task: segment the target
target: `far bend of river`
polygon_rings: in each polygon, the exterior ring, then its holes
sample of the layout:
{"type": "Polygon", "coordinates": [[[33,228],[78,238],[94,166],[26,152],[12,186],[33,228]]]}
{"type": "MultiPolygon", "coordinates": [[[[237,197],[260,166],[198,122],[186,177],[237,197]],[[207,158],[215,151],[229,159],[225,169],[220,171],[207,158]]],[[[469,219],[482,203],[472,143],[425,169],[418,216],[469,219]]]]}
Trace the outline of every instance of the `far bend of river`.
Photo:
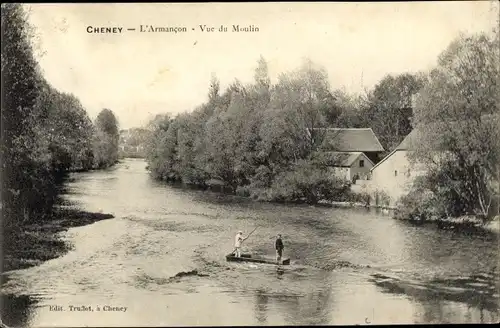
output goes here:
{"type": "Polygon", "coordinates": [[[174,188],[154,181],[147,174],[145,161],[128,159],[111,170],[74,174],[68,186],[72,192],[66,196],[84,210],[114,214],[115,218],[72,229],[63,234],[75,249],[64,256],[32,268],[11,272],[9,281],[2,288],[3,322],[15,326],[49,327],[56,326],[277,325],[435,323],[481,323],[498,321],[498,236],[480,237],[409,225],[372,210],[360,209],[341,209],[307,206],[288,206],[256,202],[215,193],[174,188]],[[258,228],[244,244],[245,251],[274,258],[274,235],[283,234],[286,256],[292,258],[292,264],[279,273],[274,265],[226,262],[225,255],[233,249],[234,236],[240,228],[247,235],[254,227],[258,228]],[[127,307],[126,312],[97,312],[97,306],[127,307]],[[69,306],[92,306],[95,312],[69,312],[69,306]],[[170,279],[178,273],[197,269],[199,275],[170,279]],[[50,311],[49,305],[61,305],[66,312],[50,311]]]}

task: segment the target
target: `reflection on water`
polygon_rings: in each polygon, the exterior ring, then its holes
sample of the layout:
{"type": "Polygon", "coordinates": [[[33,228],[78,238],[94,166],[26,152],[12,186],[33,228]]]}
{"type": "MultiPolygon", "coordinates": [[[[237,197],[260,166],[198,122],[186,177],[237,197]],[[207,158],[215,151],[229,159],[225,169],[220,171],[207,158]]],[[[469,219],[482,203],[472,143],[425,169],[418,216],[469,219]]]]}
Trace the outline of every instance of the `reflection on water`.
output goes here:
{"type": "Polygon", "coordinates": [[[267,315],[269,299],[269,296],[265,294],[262,290],[258,290],[255,294],[256,301],[255,310],[255,316],[259,323],[259,324],[263,325],[267,325],[267,315]]]}
{"type": "Polygon", "coordinates": [[[67,255],[33,268],[12,272],[2,287],[2,319],[6,324],[14,326],[74,326],[249,325],[357,324],[498,322],[497,235],[479,236],[463,236],[456,233],[412,226],[390,219],[382,213],[360,209],[333,209],[322,207],[261,204],[237,197],[167,186],[149,179],[142,160],[128,160],[111,170],[76,174],[67,184],[69,200],[78,202],[84,210],[114,214],[116,218],[69,230],[64,236],[75,248],[67,255]],[[244,244],[245,251],[274,258],[274,238],[278,232],[283,235],[286,256],[293,260],[280,271],[273,265],[225,262],[225,255],[232,250],[235,231],[242,230],[247,233],[258,228],[244,244]],[[124,306],[127,312],[87,313],[50,311],[48,305],[60,305],[66,308],[71,304],[124,306]]]}
{"type": "Polygon", "coordinates": [[[451,277],[444,279],[433,279],[429,281],[417,281],[403,280],[381,274],[373,274],[370,280],[380,287],[383,291],[388,293],[405,295],[420,303],[423,309],[422,319],[418,320],[424,323],[452,323],[456,321],[454,310],[450,308],[450,304],[456,305],[461,303],[467,310],[464,314],[464,320],[467,322],[476,322],[485,323],[494,321],[498,316],[498,288],[492,275],[474,275],[467,277],[451,277]],[[479,318],[472,321],[472,314],[479,318]],[[487,319],[484,314],[488,315],[487,319]]]}
{"type": "Polygon", "coordinates": [[[31,297],[26,295],[22,295],[2,294],[2,297],[0,301],[0,309],[1,317],[2,321],[12,327],[22,327],[26,326],[31,315],[31,313],[35,308],[37,302],[31,297]]]}

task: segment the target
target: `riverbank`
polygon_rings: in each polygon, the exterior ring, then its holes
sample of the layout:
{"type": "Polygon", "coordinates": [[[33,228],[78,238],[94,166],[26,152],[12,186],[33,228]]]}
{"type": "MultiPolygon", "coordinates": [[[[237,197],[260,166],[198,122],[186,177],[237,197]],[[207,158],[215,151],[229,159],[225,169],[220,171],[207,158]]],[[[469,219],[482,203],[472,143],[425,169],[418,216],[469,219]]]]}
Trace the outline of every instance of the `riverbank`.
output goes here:
{"type": "Polygon", "coordinates": [[[346,195],[347,201],[320,200],[316,203],[310,205],[304,197],[293,202],[279,201],[273,200],[262,197],[253,197],[245,190],[240,189],[235,192],[231,192],[224,189],[222,184],[212,184],[207,187],[197,185],[178,182],[162,181],[172,187],[208,191],[218,193],[222,195],[233,195],[257,202],[276,204],[304,205],[333,208],[359,208],[374,209],[388,215],[393,219],[405,222],[418,226],[422,225],[433,226],[441,230],[452,230],[469,234],[500,233],[500,218],[498,216],[489,222],[485,222],[473,216],[464,216],[456,218],[451,217],[444,219],[432,218],[424,221],[412,219],[398,215],[397,208],[393,206],[374,205],[370,204],[370,201],[365,199],[365,195],[353,192],[346,195]]]}
{"type": "Polygon", "coordinates": [[[497,216],[488,222],[484,222],[479,218],[472,216],[451,217],[444,219],[439,219],[435,217],[425,220],[414,220],[397,215],[397,208],[371,205],[365,203],[355,202],[342,202],[320,201],[318,205],[337,208],[371,208],[379,210],[386,214],[390,214],[393,219],[400,221],[408,222],[415,225],[433,225],[439,229],[446,230],[451,230],[462,231],[468,233],[484,233],[493,232],[500,233],[500,216],[497,216]]]}
{"type": "Polygon", "coordinates": [[[450,230],[463,232],[467,234],[473,234],[500,233],[500,217],[498,216],[488,222],[484,222],[478,218],[471,216],[452,217],[441,219],[433,217],[425,220],[418,220],[399,217],[398,215],[394,215],[393,218],[399,221],[407,222],[419,226],[424,225],[428,226],[431,225],[443,230],[450,230]]]}
{"type": "Polygon", "coordinates": [[[12,230],[3,232],[4,242],[2,272],[23,269],[38,265],[45,261],[60,257],[71,250],[71,246],[62,241],[59,234],[67,230],[72,227],[84,226],[99,221],[114,218],[112,214],[92,213],[70,208],[56,207],[48,220],[27,224],[12,230]]]}

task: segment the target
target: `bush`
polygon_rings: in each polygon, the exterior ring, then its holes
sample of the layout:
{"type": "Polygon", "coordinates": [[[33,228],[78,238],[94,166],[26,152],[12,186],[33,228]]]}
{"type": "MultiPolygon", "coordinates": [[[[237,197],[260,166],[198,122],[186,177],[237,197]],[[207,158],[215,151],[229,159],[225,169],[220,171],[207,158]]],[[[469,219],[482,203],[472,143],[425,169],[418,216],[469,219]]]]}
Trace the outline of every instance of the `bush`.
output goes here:
{"type": "Polygon", "coordinates": [[[400,199],[398,206],[397,217],[401,219],[420,220],[437,219],[442,221],[451,218],[456,218],[465,216],[476,217],[486,222],[492,219],[477,211],[478,203],[477,199],[472,199],[467,196],[471,193],[470,182],[463,173],[465,169],[454,166],[450,163],[444,163],[440,168],[429,171],[426,175],[418,177],[415,181],[408,195],[400,199]]]}
{"type": "Polygon", "coordinates": [[[421,221],[423,222],[441,215],[436,211],[434,204],[436,200],[433,197],[432,193],[428,192],[423,192],[419,190],[413,190],[406,195],[402,197],[398,202],[394,218],[400,220],[421,221]]]}
{"type": "Polygon", "coordinates": [[[255,199],[267,201],[286,202],[304,202],[310,204],[317,204],[320,200],[335,201],[346,201],[350,195],[350,186],[348,181],[341,180],[330,174],[324,169],[318,168],[306,161],[300,161],[292,171],[280,173],[274,180],[269,188],[257,188],[259,187],[250,188],[250,196],[255,199]]]}
{"type": "Polygon", "coordinates": [[[386,207],[390,206],[391,202],[391,199],[389,195],[383,191],[379,190],[376,190],[374,194],[375,202],[376,202],[376,206],[381,207],[386,207]]]}
{"type": "Polygon", "coordinates": [[[362,191],[364,192],[352,192],[347,194],[348,201],[352,203],[361,203],[365,205],[366,206],[370,206],[371,201],[371,197],[369,193],[362,191]]]}
{"type": "Polygon", "coordinates": [[[449,217],[457,217],[464,214],[464,207],[460,200],[459,195],[455,192],[451,186],[444,184],[440,178],[444,173],[445,167],[440,171],[430,172],[426,175],[418,177],[415,181],[409,193],[401,198],[398,203],[396,214],[397,219],[403,219],[424,221],[432,219],[444,220],[449,217]]]}
{"type": "Polygon", "coordinates": [[[251,191],[249,187],[250,186],[238,186],[235,193],[238,196],[246,197],[250,197],[251,195],[251,191]]]}

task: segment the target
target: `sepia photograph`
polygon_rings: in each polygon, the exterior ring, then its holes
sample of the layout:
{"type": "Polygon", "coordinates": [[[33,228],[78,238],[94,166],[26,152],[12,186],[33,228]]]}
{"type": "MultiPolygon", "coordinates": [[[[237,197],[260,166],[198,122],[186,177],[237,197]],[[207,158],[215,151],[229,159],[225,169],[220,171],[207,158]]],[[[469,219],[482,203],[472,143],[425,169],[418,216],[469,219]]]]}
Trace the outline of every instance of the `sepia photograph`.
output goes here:
{"type": "Polygon", "coordinates": [[[104,327],[372,325],[498,323],[500,299],[499,250],[500,220],[500,7],[498,1],[379,2],[1,3],[1,17],[0,328],[104,327]]]}

